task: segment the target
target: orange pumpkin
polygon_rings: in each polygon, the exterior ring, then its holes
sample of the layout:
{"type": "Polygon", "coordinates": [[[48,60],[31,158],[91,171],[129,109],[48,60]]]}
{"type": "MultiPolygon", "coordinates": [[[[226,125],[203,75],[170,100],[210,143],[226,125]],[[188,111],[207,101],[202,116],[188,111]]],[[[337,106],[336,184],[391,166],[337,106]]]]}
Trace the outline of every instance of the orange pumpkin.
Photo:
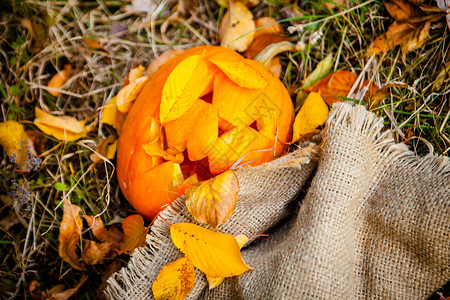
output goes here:
{"type": "Polygon", "coordinates": [[[117,170],[119,183],[124,195],[137,211],[149,219],[154,218],[161,209],[182,194],[187,187],[201,180],[207,179],[228,169],[234,165],[256,165],[270,160],[283,153],[286,144],[290,137],[294,113],[291,99],[284,85],[258,61],[246,59],[228,48],[209,46],[201,46],[186,51],[176,56],[159,68],[153,76],[145,84],[133,105],[123,125],[118,143],[117,170]]]}

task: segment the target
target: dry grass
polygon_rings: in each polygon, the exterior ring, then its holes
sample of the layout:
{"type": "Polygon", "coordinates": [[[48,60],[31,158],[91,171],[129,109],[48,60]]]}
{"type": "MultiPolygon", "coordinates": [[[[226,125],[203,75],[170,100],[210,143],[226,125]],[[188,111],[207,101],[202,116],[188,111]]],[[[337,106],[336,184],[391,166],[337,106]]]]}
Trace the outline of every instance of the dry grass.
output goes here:
{"type": "MultiPolygon", "coordinates": [[[[217,22],[225,12],[213,1],[184,0],[175,5],[169,1],[163,1],[149,14],[136,14],[123,10],[123,3],[118,1],[32,1],[12,0],[1,14],[0,81],[1,121],[10,119],[22,121],[28,129],[39,131],[32,123],[36,106],[57,114],[74,116],[80,120],[98,121],[101,108],[117,93],[123,80],[131,67],[138,64],[148,65],[154,57],[173,47],[185,49],[204,44],[217,45],[217,22]],[[21,19],[31,19],[34,14],[43,20],[43,12],[47,12],[53,21],[41,51],[34,53],[30,51],[31,35],[21,24],[21,19]],[[48,93],[46,85],[51,77],[68,62],[75,68],[75,74],[64,87],[65,92],[55,98],[48,93]],[[96,39],[105,50],[88,48],[86,38],[96,39]]],[[[449,156],[450,150],[449,90],[450,80],[446,79],[440,89],[432,91],[432,86],[446,61],[450,61],[449,30],[444,26],[434,28],[425,46],[403,58],[398,47],[383,57],[366,57],[365,51],[373,39],[384,32],[391,21],[381,1],[374,0],[334,17],[341,11],[324,9],[318,2],[303,2],[298,5],[275,0],[263,2],[252,9],[255,16],[272,16],[279,20],[292,17],[292,6],[304,15],[296,22],[311,23],[304,30],[289,35],[292,42],[304,41],[308,47],[303,51],[282,54],[283,82],[293,91],[329,52],[335,54],[334,70],[349,70],[381,86],[393,82],[407,83],[411,88],[390,88],[391,93],[377,113],[385,119],[386,127],[394,132],[396,138],[409,144],[412,150],[422,155],[432,152],[449,156]],[[314,45],[308,44],[312,35],[322,32],[324,36],[314,45]]],[[[46,289],[60,282],[71,288],[84,274],[72,269],[58,257],[58,228],[62,217],[61,198],[66,197],[82,208],[84,214],[101,216],[108,225],[119,222],[134,211],[120,194],[114,172],[114,163],[105,162],[90,170],[91,161],[89,157],[99,140],[115,133],[111,127],[99,125],[84,140],[64,144],[43,134],[42,165],[37,171],[26,173],[17,172],[4,153],[0,153],[0,196],[3,203],[0,213],[0,255],[3,259],[0,271],[0,296],[17,298],[30,297],[27,289],[31,280],[38,280],[46,289]],[[65,183],[67,189],[55,189],[55,182],[65,183]]],[[[94,298],[102,281],[101,276],[109,271],[106,264],[89,268],[90,279],[77,294],[77,298],[86,299],[94,298]]],[[[127,256],[120,256],[120,263],[126,262],[127,256]]],[[[349,8],[362,4],[351,2],[349,8]]],[[[281,22],[285,29],[292,24],[281,22]]]]}

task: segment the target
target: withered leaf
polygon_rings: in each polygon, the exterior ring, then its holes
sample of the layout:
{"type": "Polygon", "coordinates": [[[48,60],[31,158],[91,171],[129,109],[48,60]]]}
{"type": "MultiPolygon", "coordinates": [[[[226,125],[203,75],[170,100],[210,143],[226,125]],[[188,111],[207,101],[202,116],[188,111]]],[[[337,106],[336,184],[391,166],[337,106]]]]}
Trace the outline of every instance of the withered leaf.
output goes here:
{"type": "Polygon", "coordinates": [[[86,268],[80,264],[80,260],[76,252],[77,245],[79,240],[80,240],[82,228],[83,227],[82,220],[79,214],[81,209],[77,205],[71,204],[69,200],[66,197],[63,201],[64,205],[64,213],[62,221],[60,225],[59,239],[59,243],[58,252],[62,259],[68,263],[74,268],[78,270],[86,270],[86,268]]]}
{"type": "Polygon", "coordinates": [[[141,215],[136,214],[129,216],[123,221],[122,226],[124,233],[124,237],[123,241],[120,245],[120,248],[118,254],[124,253],[128,254],[134,251],[135,248],[144,246],[147,244],[146,239],[148,232],[148,227],[144,227],[144,221],[141,215]]]}
{"type": "Polygon", "coordinates": [[[90,265],[99,264],[103,264],[105,261],[105,259],[111,259],[117,255],[117,248],[115,248],[112,242],[107,241],[100,243],[93,241],[89,240],[85,240],[83,244],[83,250],[81,255],[83,260],[85,264],[90,265]]]}
{"type": "Polygon", "coordinates": [[[253,40],[255,33],[255,24],[252,13],[245,5],[238,1],[235,2],[231,1],[229,9],[225,14],[220,25],[219,38],[222,47],[226,47],[240,52],[245,51],[253,40]]]}
{"type": "Polygon", "coordinates": [[[206,181],[201,182],[197,185],[186,190],[186,206],[193,217],[200,222],[209,224],[214,228],[225,221],[232,213],[236,204],[239,187],[237,176],[235,175],[234,171],[229,170],[206,181]]]}

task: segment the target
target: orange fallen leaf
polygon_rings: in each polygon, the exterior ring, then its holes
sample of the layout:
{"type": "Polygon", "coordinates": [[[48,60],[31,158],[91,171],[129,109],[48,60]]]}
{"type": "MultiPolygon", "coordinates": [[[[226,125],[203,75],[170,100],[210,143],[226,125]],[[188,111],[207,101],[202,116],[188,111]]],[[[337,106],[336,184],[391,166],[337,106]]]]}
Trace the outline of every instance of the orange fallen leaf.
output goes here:
{"type": "Polygon", "coordinates": [[[168,77],[164,85],[162,92],[160,111],[160,120],[162,124],[175,120],[185,113],[194,103],[200,96],[206,86],[207,83],[204,79],[208,72],[208,70],[206,62],[202,55],[192,55],[187,58],[177,65],[168,77]]]}
{"type": "Polygon", "coordinates": [[[121,113],[118,109],[117,104],[117,96],[113,96],[109,101],[104,107],[102,113],[101,123],[103,123],[108,124],[114,127],[119,134],[120,130],[125,119],[125,115],[121,113]]]}
{"type": "MultiPolygon", "coordinates": [[[[225,278],[223,277],[216,277],[206,276],[208,282],[208,286],[210,290],[218,286],[223,282],[225,278]]],[[[248,237],[246,235],[242,234],[239,234],[235,236],[235,238],[240,248],[248,241],[248,237]]]]}
{"type": "Polygon", "coordinates": [[[68,263],[74,268],[78,270],[86,270],[86,268],[81,264],[80,259],[76,253],[77,244],[81,236],[81,232],[83,227],[82,220],[79,214],[81,210],[77,205],[71,204],[67,198],[64,198],[63,202],[64,204],[64,213],[62,221],[60,225],[59,238],[59,244],[58,251],[61,258],[68,263]]]}
{"type": "Polygon", "coordinates": [[[303,141],[309,138],[320,131],[315,128],[324,124],[328,114],[328,108],[326,104],[322,98],[319,93],[311,92],[306,99],[295,119],[293,127],[293,137],[292,141],[295,142],[299,140],[303,141]]]}
{"type": "Polygon", "coordinates": [[[91,38],[86,38],[88,39],[84,39],[84,41],[89,48],[94,50],[98,50],[107,54],[108,52],[100,43],[97,39],[91,38]]]}
{"type": "Polygon", "coordinates": [[[59,89],[67,82],[71,75],[72,71],[72,66],[67,64],[64,67],[64,69],[60,71],[52,77],[48,84],[49,92],[52,95],[56,97],[60,96],[60,91],[55,90],[55,89],[59,89]]]}
{"type": "Polygon", "coordinates": [[[193,265],[207,275],[214,277],[228,277],[240,275],[251,268],[243,261],[240,252],[240,248],[235,238],[231,235],[212,231],[191,223],[177,223],[170,226],[170,231],[172,240],[176,247],[192,261],[193,265]]]}
{"type": "Polygon", "coordinates": [[[169,49],[163,53],[154,60],[151,62],[146,71],[146,75],[149,76],[154,74],[158,68],[177,55],[184,51],[185,50],[179,49],[169,49]]]}
{"type": "Polygon", "coordinates": [[[183,299],[187,296],[194,286],[195,278],[194,266],[190,259],[186,257],[181,258],[168,264],[162,268],[156,279],[153,283],[152,288],[153,295],[155,299],[165,299],[176,300],[183,299]]]}
{"type": "Polygon", "coordinates": [[[200,222],[209,224],[214,228],[228,219],[234,210],[236,204],[239,187],[238,180],[234,172],[235,171],[228,170],[206,181],[201,182],[197,185],[186,190],[186,206],[193,217],[200,222]]]}
{"type": "MultiPolygon", "coordinates": [[[[352,73],[348,71],[338,71],[330,74],[310,87],[304,89],[304,91],[309,92],[319,92],[322,97],[329,106],[336,102],[340,101],[343,97],[347,97],[358,77],[357,75],[352,73]]],[[[369,91],[365,93],[365,98],[368,98],[376,92],[379,88],[373,84],[369,86],[369,81],[367,80],[362,83],[363,88],[368,86],[369,91]]]]}
{"type": "Polygon", "coordinates": [[[123,221],[122,226],[124,233],[124,237],[123,241],[120,245],[120,250],[119,248],[118,254],[124,253],[128,254],[134,251],[135,248],[144,246],[147,244],[146,239],[148,232],[148,227],[145,227],[143,219],[141,215],[136,214],[129,216],[123,221]]]}
{"type": "Polygon", "coordinates": [[[371,106],[368,107],[372,109],[377,107],[380,103],[386,96],[388,92],[387,92],[389,88],[394,87],[402,87],[406,88],[410,87],[406,84],[400,83],[390,83],[392,84],[388,84],[379,89],[374,95],[370,97],[369,101],[370,105],[371,106]]]}
{"type": "Polygon", "coordinates": [[[253,40],[255,33],[255,24],[252,13],[245,5],[238,1],[235,2],[231,1],[230,6],[224,16],[220,25],[219,34],[219,38],[222,47],[226,47],[241,52],[245,51],[253,40]]]}
{"type": "Polygon", "coordinates": [[[85,283],[88,278],[88,275],[84,275],[78,283],[72,288],[65,290],[63,284],[56,285],[50,289],[45,291],[40,289],[40,283],[35,280],[31,281],[29,287],[29,291],[33,299],[40,300],[66,300],[73,296],[81,286],[85,283]]]}
{"type": "Polygon", "coordinates": [[[123,235],[117,227],[112,227],[108,229],[105,228],[103,222],[100,217],[94,218],[93,216],[83,215],[82,217],[86,220],[95,238],[101,242],[108,242],[112,243],[113,247],[117,249],[120,247],[120,244],[123,240],[123,235]]]}
{"type": "Polygon", "coordinates": [[[91,130],[94,124],[91,124],[87,126],[85,125],[86,121],[79,121],[72,117],[66,116],[62,116],[58,117],[47,113],[38,108],[35,108],[35,117],[34,124],[41,130],[46,134],[51,135],[60,140],[69,141],[67,142],[74,141],[83,137],[91,130]]]}

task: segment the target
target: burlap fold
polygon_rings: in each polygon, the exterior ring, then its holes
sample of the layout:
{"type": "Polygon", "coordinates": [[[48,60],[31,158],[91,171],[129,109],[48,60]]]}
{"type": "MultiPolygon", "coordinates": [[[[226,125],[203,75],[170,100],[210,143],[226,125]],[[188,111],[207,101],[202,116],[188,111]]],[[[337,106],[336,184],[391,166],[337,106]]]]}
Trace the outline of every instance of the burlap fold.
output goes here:
{"type": "MultiPolygon", "coordinates": [[[[450,279],[450,163],[448,158],[431,155],[421,158],[416,156],[402,144],[395,144],[390,134],[382,131],[383,121],[363,107],[349,103],[334,104],[326,125],[320,146],[312,144],[274,161],[256,167],[237,169],[240,188],[236,209],[228,221],[219,226],[219,231],[234,234],[242,233],[251,236],[269,232],[269,236],[255,238],[242,249],[242,255],[246,263],[256,269],[237,277],[228,278],[219,287],[209,290],[204,274],[196,270],[196,285],[187,298],[217,299],[425,299],[450,279]]],[[[154,221],[148,239],[149,246],[136,250],[127,266],[109,278],[106,293],[110,299],[152,299],[152,283],[164,265],[182,256],[170,240],[169,225],[160,219],[154,221]]],[[[180,198],[161,214],[169,223],[194,222],[184,205],[184,199],[180,198]]]]}

